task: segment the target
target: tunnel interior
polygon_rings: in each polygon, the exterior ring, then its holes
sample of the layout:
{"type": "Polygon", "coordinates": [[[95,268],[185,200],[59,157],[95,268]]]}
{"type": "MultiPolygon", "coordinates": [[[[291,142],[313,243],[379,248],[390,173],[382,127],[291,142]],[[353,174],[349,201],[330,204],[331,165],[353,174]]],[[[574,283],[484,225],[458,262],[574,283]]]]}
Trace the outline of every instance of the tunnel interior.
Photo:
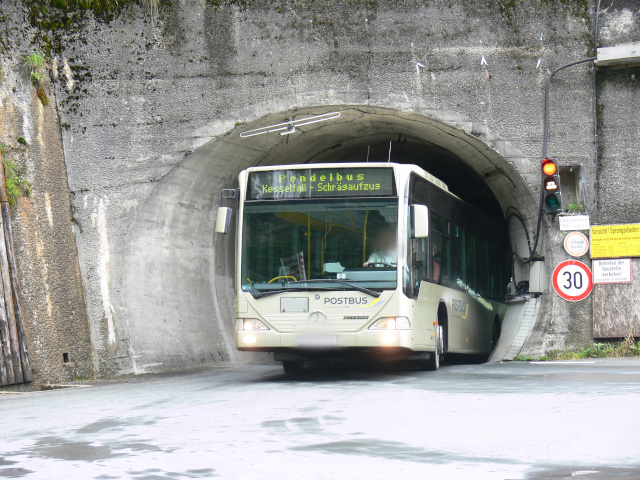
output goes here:
{"type": "MultiPolygon", "coordinates": [[[[416,164],[446,183],[452,192],[494,218],[504,223],[504,214],[509,207],[517,207],[525,220],[535,217],[535,202],[522,176],[492,148],[458,128],[423,115],[381,108],[342,105],[299,109],[267,116],[245,124],[238,124],[233,130],[195,150],[161,181],[141,208],[131,232],[130,249],[123,278],[123,314],[115,313],[120,336],[127,338],[132,360],[131,371],[138,373],[211,364],[220,361],[256,361],[255,354],[236,353],[233,342],[235,245],[234,235],[216,235],[214,221],[217,208],[222,204],[235,206],[220,198],[222,188],[236,188],[238,172],[251,166],[335,162],[391,162],[416,164]],[[246,138],[239,136],[242,132],[286,121],[334,111],[341,113],[337,119],[297,128],[294,134],[281,136],[277,132],[246,138]]],[[[510,230],[512,247],[521,251],[526,241],[521,234],[510,230]]]]}
{"type": "Polygon", "coordinates": [[[391,162],[417,165],[444,182],[452,192],[484,213],[499,221],[504,223],[504,215],[497,199],[481,175],[466,164],[464,160],[441,146],[418,139],[400,134],[386,134],[383,139],[378,135],[360,137],[340,144],[331,146],[328,150],[332,153],[322,153],[306,161],[315,163],[330,162],[391,162]]]}

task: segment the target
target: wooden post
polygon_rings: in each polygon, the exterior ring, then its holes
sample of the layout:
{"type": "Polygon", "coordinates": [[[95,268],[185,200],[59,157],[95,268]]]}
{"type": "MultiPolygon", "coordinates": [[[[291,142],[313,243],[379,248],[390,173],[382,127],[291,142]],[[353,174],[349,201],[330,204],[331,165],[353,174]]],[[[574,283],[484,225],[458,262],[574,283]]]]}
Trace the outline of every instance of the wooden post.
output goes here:
{"type": "Polygon", "coordinates": [[[4,234],[0,236],[0,267],[4,292],[4,296],[8,322],[14,373],[16,383],[21,383],[27,381],[32,381],[33,377],[25,332],[19,302],[19,289],[13,244],[10,212],[5,182],[4,165],[0,156],[0,172],[2,179],[0,190],[0,197],[2,230],[4,234]],[[17,338],[14,339],[14,331],[17,338]],[[13,352],[17,352],[17,357],[13,352]]]}
{"type": "MultiPolygon", "coordinates": [[[[33,377],[27,343],[19,301],[19,288],[17,266],[16,266],[12,235],[10,213],[8,201],[4,201],[0,198],[4,228],[7,257],[9,268],[9,272],[15,317],[15,322],[18,336],[20,357],[22,368],[22,374],[25,382],[33,381],[33,377]]],[[[4,170],[2,173],[3,181],[2,190],[5,190],[4,177],[4,170]]],[[[4,194],[6,199],[6,190],[4,194]]]]}
{"type": "Polygon", "coordinates": [[[12,384],[16,383],[11,349],[10,347],[11,343],[5,306],[4,285],[0,276],[0,385],[12,384]]]}
{"type": "Polygon", "coordinates": [[[9,384],[8,378],[7,375],[7,367],[5,363],[5,356],[3,350],[3,345],[0,345],[0,386],[6,385],[9,384]]]}
{"type": "MultiPolygon", "coordinates": [[[[6,299],[12,300],[10,296],[5,296],[5,292],[4,283],[0,274],[0,385],[16,384],[11,347],[11,338],[9,332],[9,325],[7,320],[6,299]]],[[[0,271],[8,271],[8,267],[5,256],[0,253],[0,271]]],[[[4,238],[0,242],[0,251],[4,243],[4,238]]],[[[0,231],[2,230],[0,221],[0,231]]]]}
{"type": "MultiPolygon", "coordinates": [[[[12,299],[11,292],[11,287],[7,253],[4,235],[4,223],[0,215],[0,287],[3,298],[3,306],[0,313],[3,316],[6,323],[6,336],[3,330],[2,319],[0,319],[0,333],[3,337],[3,345],[5,341],[10,350],[5,352],[5,361],[11,372],[7,371],[7,375],[9,383],[23,383],[23,377],[20,356],[20,351],[12,299]]],[[[2,185],[0,189],[0,203],[4,204],[8,202],[4,181],[4,166],[0,153],[0,170],[2,173],[2,185]]]]}

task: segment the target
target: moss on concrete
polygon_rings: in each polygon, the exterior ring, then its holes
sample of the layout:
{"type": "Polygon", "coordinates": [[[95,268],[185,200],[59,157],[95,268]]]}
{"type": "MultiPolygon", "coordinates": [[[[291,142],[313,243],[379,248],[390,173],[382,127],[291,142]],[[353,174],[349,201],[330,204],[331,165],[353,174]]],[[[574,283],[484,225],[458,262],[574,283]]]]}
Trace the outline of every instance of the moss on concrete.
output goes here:
{"type": "MultiPolygon", "coordinates": [[[[538,0],[538,4],[555,10],[560,8],[568,10],[572,14],[582,18],[589,19],[589,0],[538,0]]],[[[487,0],[487,3],[490,8],[497,8],[504,19],[511,23],[515,20],[519,8],[526,6],[531,7],[532,2],[529,0],[487,0]]]]}

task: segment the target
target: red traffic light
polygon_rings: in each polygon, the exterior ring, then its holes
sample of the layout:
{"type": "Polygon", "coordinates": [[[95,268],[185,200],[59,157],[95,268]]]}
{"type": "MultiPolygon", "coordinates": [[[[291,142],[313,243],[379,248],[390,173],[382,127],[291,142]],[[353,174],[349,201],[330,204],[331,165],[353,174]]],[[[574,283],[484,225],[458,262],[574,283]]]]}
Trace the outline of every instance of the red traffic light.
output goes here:
{"type": "Polygon", "coordinates": [[[556,163],[552,160],[547,158],[542,163],[542,170],[545,175],[551,176],[556,174],[557,172],[557,167],[556,163]]]}
{"type": "Polygon", "coordinates": [[[544,204],[545,212],[549,214],[555,214],[560,213],[562,209],[561,194],[561,187],[560,174],[557,161],[555,158],[545,158],[541,164],[542,174],[543,172],[542,193],[544,204]]]}

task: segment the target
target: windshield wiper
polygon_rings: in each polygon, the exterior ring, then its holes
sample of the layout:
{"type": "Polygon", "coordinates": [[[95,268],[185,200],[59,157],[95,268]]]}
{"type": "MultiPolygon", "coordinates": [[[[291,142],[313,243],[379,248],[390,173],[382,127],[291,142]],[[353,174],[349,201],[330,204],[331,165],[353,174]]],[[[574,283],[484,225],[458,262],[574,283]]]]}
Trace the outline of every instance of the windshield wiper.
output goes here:
{"type": "MultiPolygon", "coordinates": [[[[253,297],[257,299],[273,295],[282,293],[293,290],[298,290],[319,291],[317,290],[330,291],[334,289],[329,288],[307,287],[285,288],[276,290],[272,290],[261,292],[257,289],[255,289],[257,293],[254,293],[254,291],[250,291],[253,297]]],[[[295,283],[294,281],[289,283],[295,283]]]]}
{"type": "MultiPolygon", "coordinates": [[[[382,294],[376,291],[347,282],[342,280],[336,279],[312,279],[308,280],[301,280],[303,281],[290,282],[290,284],[311,283],[317,282],[324,283],[338,283],[349,286],[356,290],[374,297],[378,297],[382,294]]],[[[316,289],[320,290],[319,288],[311,288],[316,289]]],[[[326,290],[328,289],[321,289],[326,290]]]]}

